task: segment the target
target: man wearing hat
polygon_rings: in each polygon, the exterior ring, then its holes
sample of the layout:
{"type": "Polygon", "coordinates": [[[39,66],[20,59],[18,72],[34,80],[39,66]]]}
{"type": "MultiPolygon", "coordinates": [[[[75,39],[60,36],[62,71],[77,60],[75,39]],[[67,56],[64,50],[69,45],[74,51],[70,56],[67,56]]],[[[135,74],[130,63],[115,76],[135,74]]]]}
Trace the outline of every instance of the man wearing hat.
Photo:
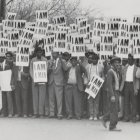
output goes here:
{"type": "Polygon", "coordinates": [[[73,115],[73,102],[74,104],[74,114],[76,117],[76,119],[80,120],[81,118],[82,113],[81,106],[82,93],[80,92],[84,91],[84,85],[82,75],[87,73],[86,72],[86,71],[84,67],[78,63],[77,58],[78,57],[72,57],[71,60],[71,65],[72,65],[69,69],[67,73],[66,84],[65,100],[66,102],[66,108],[68,116],[67,119],[72,119],[73,115]]]}
{"type": "MultiPolygon", "coordinates": [[[[12,117],[13,115],[13,106],[12,91],[14,86],[13,86],[11,82],[9,83],[8,84],[6,80],[6,82],[2,84],[4,84],[3,86],[5,87],[1,87],[2,95],[2,112],[1,116],[4,117],[8,115],[8,117],[12,117]]],[[[5,58],[1,65],[0,68],[1,66],[0,70],[3,71],[8,72],[8,70],[11,74],[12,75],[13,59],[12,60],[13,55],[12,52],[8,52],[4,55],[6,55],[6,60],[5,58]]],[[[9,76],[11,77],[10,74],[9,76]]]]}
{"type": "MultiPolygon", "coordinates": [[[[36,57],[35,57],[31,60],[30,67],[30,73],[32,80],[32,86],[33,102],[33,108],[34,116],[32,116],[36,118],[39,117],[44,117],[45,106],[46,92],[46,84],[45,82],[37,83],[34,82],[34,70],[33,66],[34,62],[37,62],[42,61],[46,62],[47,68],[48,66],[48,62],[46,58],[42,56],[43,51],[41,47],[40,48],[40,44],[36,49],[36,57]]],[[[46,70],[47,72],[47,69],[46,70]]]]}
{"type": "MultiPolygon", "coordinates": [[[[98,63],[98,59],[99,59],[98,55],[94,53],[90,53],[88,57],[88,63],[86,67],[86,69],[88,76],[88,82],[90,82],[90,81],[93,77],[95,75],[100,76],[98,77],[104,78],[103,71],[103,66],[98,63]]],[[[89,108],[89,120],[96,120],[98,119],[99,111],[99,105],[100,95],[100,91],[94,100],[91,96],[88,100],[89,108]]]]}
{"type": "Polygon", "coordinates": [[[136,112],[137,106],[136,108],[137,102],[136,104],[137,97],[139,86],[138,82],[140,81],[136,78],[136,75],[137,67],[134,63],[134,59],[132,55],[130,53],[128,56],[128,66],[127,64],[123,70],[122,75],[122,80],[120,89],[121,93],[123,90],[124,94],[124,121],[129,122],[127,121],[133,120],[131,121],[136,122],[136,112]]]}
{"type": "Polygon", "coordinates": [[[62,119],[63,115],[62,114],[63,96],[64,90],[64,81],[65,83],[64,77],[65,79],[64,75],[65,71],[69,70],[68,69],[68,66],[66,65],[66,61],[60,57],[59,52],[58,50],[54,48],[53,52],[52,53],[52,60],[49,61],[49,78],[48,76],[49,82],[48,81],[49,87],[49,100],[50,114],[50,118],[56,117],[55,116],[55,100],[56,98],[57,111],[57,115],[58,119],[62,119]]]}
{"type": "Polygon", "coordinates": [[[108,86],[107,90],[109,105],[109,109],[107,113],[103,116],[103,124],[106,129],[107,127],[106,122],[109,120],[110,121],[109,128],[110,131],[120,131],[120,129],[117,129],[116,126],[118,122],[118,104],[119,88],[119,75],[118,70],[120,66],[121,59],[117,57],[113,56],[115,57],[112,57],[111,62],[111,67],[107,74],[107,88],[108,86]]]}

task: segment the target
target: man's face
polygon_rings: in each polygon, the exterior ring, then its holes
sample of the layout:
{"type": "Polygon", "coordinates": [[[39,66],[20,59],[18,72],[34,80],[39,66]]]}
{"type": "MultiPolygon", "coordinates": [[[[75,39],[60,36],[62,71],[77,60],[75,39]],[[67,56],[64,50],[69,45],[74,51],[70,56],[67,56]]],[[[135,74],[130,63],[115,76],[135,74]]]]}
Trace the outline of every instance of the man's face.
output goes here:
{"type": "Polygon", "coordinates": [[[120,62],[117,60],[115,60],[113,64],[114,68],[118,71],[120,67],[120,62]]]}
{"type": "Polygon", "coordinates": [[[43,48],[44,48],[44,44],[42,43],[40,43],[38,47],[43,48]]]}
{"type": "Polygon", "coordinates": [[[134,64],[134,60],[133,57],[128,57],[128,63],[129,65],[133,65],[134,64]]]}
{"type": "Polygon", "coordinates": [[[96,65],[97,65],[98,61],[97,59],[93,59],[93,57],[91,56],[89,56],[88,61],[89,64],[93,63],[91,64],[96,65]]]}
{"type": "Polygon", "coordinates": [[[72,59],[71,62],[71,63],[74,68],[77,64],[77,60],[76,59],[72,59]]]}
{"type": "Polygon", "coordinates": [[[36,55],[38,56],[36,57],[40,59],[42,55],[42,51],[37,51],[36,55]]]}
{"type": "Polygon", "coordinates": [[[122,60],[122,64],[124,67],[127,63],[127,60],[122,60]]]}
{"type": "Polygon", "coordinates": [[[6,55],[6,60],[8,61],[12,61],[13,60],[11,55],[9,54],[6,55]]]}
{"type": "Polygon", "coordinates": [[[53,59],[57,59],[59,57],[59,53],[57,52],[52,52],[52,55],[53,59]]]}

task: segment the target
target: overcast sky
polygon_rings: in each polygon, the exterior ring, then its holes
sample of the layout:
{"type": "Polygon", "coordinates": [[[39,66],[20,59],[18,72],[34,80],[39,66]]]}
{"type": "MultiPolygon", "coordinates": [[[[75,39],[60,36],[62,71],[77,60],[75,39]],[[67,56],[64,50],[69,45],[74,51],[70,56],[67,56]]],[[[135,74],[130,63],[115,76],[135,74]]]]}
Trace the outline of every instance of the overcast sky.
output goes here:
{"type": "Polygon", "coordinates": [[[140,0],[81,0],[81,6],[84,7],[88,7],[99,8],[104,15],[107,16],[116,16],[125,17],[130,21],[133,17],[133,15],[140,15],[140,0]]]}

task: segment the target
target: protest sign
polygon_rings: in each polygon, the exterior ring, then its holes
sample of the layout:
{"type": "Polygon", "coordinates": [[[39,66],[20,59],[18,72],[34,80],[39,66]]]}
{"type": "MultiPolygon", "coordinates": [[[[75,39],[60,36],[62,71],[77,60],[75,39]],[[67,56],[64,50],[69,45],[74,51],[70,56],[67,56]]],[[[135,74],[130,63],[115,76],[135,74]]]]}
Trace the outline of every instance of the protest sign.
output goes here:
{"type": "Polygon", "coordinates": [[[44,46],[45,52],[45,56],[51,56],[52,51],[55,45],[55,35],[51,35],[47,36],[44,40],[44,46]]]}
{"type": "Polygon", "coordinates": [[[75,34],[73,34],[71,40],[71,52],[72,56],[85,56],[85,51],[86,47],[84,43],[84,39],[83,35],[75,34]]]}
{"type": "Polygon", "coordinates": [[[49,21],[47,20],[40,20],[36,21],[36,27],[41,28],[47,28],[49,23],[49,21]]]}
{"type": "Polygon", "coordinates": [[[11,20],[15,20],[17,14],[16,13],[8,12],[7,15],[6,19],[11,20]]]}
{"type": "Polygon", "coordinates": [[[127,30],[128,33],[130,37],[130,39],[133,39],[134,37],[138,37],[138,36],[140,33],[140,24],[138,23],[128,23],[127,30]]]}
{"type": "Polygon", "coordinates": [[[4,38],[1,38],[0,41],[0,56],[5,56],[5,54],[8,50],[9,46],[9,40],[4,38]]]}
{"type": "Polygon", "coordinates": [[[79,27],[78,29],[78,33],[84,35],[85,35],[85,39],[88,33],[89,35],[90,31],[90,24],[87,24],[86,27],[79,27]]]}
{"type": "Polygon", "coordinates": [[[130,53],[130,48],[131,50],[130,45],[130,38],[128,37],[119,37],[118,40],[117,48],[116,55],[117,56],[121,58],[128,58],[128,54],[130,53]]]}
{"type": "Polygon", "coordinates": [[[87,27],[88,21],[87,23],[88,19],[86,18],[79,20],[77,22],[78,27],[80,28],[87,27]]]}
{"type": "Polygon", "coordinates": [[[114,38],[117,38],[119,35],[120,24],[119,21],[111,21],[109,22],[108,23],[108,30],[112,33],[114,38]]]}
{"type": "Polygon", "coordinates": [[[55,26],[51,24],[48,24],[47,29],[47,35],[52,34],[53,34],[55,30],[55,26]]]}
{"type": "Polygon", "coordinates": [[[47,78],[47,65],[45,61],[39,61],[37,62],[33,62],[33,79],[35,83],[46,83],[48,81],[47,78]]]}
{"type": "Polygon", "coordinates": [[[77,26],[78,24],[81,20],[83,20],[87,18],[83,16],[80,16],[76,17],[75,22],[77,26]]]}
{"type": "Polygon", "coordinates": [[[2,21],[3,27],[3,28],[4,33],[8,33],[7,32],[15,29],[15,24],[14,20],[4,20],[2,21]]]}
{"type": "Polygon", "coordinates": [[[60,16],[55,16],[53,19],[53,23],[56,25],[60,25],[65,26],[66,24],[66,17],[62,15],[60,16]]]}
{"type": "Polygon", "coordinates": [[[66,32],[64,31],[57,31],[55,35],[55,49],[56,47],[58,51],[61,52],[65,52],[66,50],[66,40],[67,42],[66,32]]]}
{"type": "Polygon", "coordinates": [[[123,22],[127,22],[127,19],[126,18],[116,17],[110,17],[109,19],[110,21],[123,22]]]}
{"type": "Polygon", "coordinates": [[[44,20],[48,19],[48,10],[37,10],[36,13],[36,20],[44,20]]]}
{"type": "Polygon", "coordinates": [[[9,40],[9,46],[8,51],[10,51],[14,53],[16,53],[19,42],[18,40],[9,40]]]}
{"type": "Polygon", "coordinates": [[[16,59],[16,66],[29,66],[29,52],[30,50],[29,51],[30,47],[27,45],[28,46],[23,45],[25,46],[20,45],[19,44],[17,48],[16,59]]]}
{"type": "Polygon", "coordinates": [[[35,32],[31,31],[24,29],[20,37],[19,44],[22,45],[28,46],[26,45],[31,46],[33,42],[32,42],[34,34],[34,33],[35,32]]]}
{"type": "Polygon", "coordinates": [[[70,24],[70,29],[71,33],[76,33],[78,30],[78,26],[75,24],[70,24]]]}
{"type": "Polygon", "coordinates": [[[107,58],[105,57],[113,55],[113,35],[103,34],[105,35],[101,35],[100,52],[99,50],[100,58],[101,60],[107,58]]]}
{"type": "Polygon", "coordinates": [[[43,28],[35,27],[35,31],[34,38],[39,39],[37,38],[42,38],[46,37],[47,32],[47,28],[43,28]]]}
{"type": "Polygon", "coordinates": [[[86,90],[85,88],[85,92],[89,94],[91,97],[96,98],[96,97],[104,82],[104,80],[98,76],[97,75],[93,75],[93,77],[89,83],[88,84],[86,90]]]}
{"type": "Polygon", "coordinates": [[[35,27],[36,23],[34,22],[27,22],[25,28],[26,29],[34,32],[35,31],[35,27]]]}
{"type": "Polygon", "coordinates": [[[133,19],[133,23],[139,23],[140,25],[140,15],[135,15],[133,19]]]}
{"type": "Polygon", "coordinates": [[[19,39],[19,31],[10,31],[12,32],[8,32],[8,39],[10,40],[14,40],[18,41],[19,39]]]}
{"type": "Polygon", "coordinates": [[[140,56],[140,38],[133,38],[133,50],[134,58],[138,58],[139,60],[140,56]]]}
{"type": "Polygon", "coordinates": [[[93,30],[93,35],[95,36],[99,36],[107,32],[108,26],[107,27],[107,22],[106,21],[96,20],[94,21],[93,30]]]}
{"type": "Polygon", "coordinates": [[[120,22],[119,25],[120,23],[119,33],[119,37],[128,37],[129,35],[127,31],[128,26],[126,22],[120,22]]]}
{"type": "Polygon", "coordinates": [[[0,85],[1,91],[12,91],[11,85],[11,81],[12,71],[11,70],[7,70],[5,71],[0,71],[0,85]]]}

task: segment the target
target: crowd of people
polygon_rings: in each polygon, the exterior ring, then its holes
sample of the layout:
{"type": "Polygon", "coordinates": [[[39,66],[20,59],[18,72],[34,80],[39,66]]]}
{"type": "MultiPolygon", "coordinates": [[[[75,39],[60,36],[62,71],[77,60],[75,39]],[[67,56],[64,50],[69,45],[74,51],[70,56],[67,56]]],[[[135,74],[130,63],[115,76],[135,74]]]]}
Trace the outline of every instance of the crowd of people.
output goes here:
{"type": "Polygon", "coordinates": [[[101,63],[97,54],[93,52],[89,52],[85,53],[85,57],[81,57],[79,58],[71,56],[68,52],[62,53],[61,54],[53,49],[51,57],[44,57],[41,42],[36,48],[33,55],[30,58],[30,64],[28,67],[24,67],[16,66],[15,60],[15,56],[13,53],[9,52],[6,53],[5,58],[1,57],[0,64],[0,71],[11,70],[12,73],[10,86],[12,90],[10,91],[2,91],[2,102],[1,117],[21,117],[28,118],[26,117],[41,118],[47,117],[50,118],[56,118],[60,119],[64,118],[71,119],[75,118],[79,120],[83,118],[87,118],[92,121],[93,120],[95,121],[102,118],[104,126],[106,127],[106,123],[110,118],[110,129],[116,127],[118,120],[122,120],[126,122],[130,121],[135,122],[139,121],[140,111],[140,96],[139,91],[140,81],[140,73],[139,60],[135,60],[132,54],[128,54],[128,59],[121,59],[115,56],[113,56],[101,63]],[[48,82],[34,83],[34,76],[33,74],[34,70],[33,63],[39,61],[43,61],[47,63],[48,82]],[[93,75],[97,75],[103,79],[104,79],[104,83],[98,94],[95,99],[91,97],[86,93],[84,92],[88,82],[92,79],[93,75]]]}

